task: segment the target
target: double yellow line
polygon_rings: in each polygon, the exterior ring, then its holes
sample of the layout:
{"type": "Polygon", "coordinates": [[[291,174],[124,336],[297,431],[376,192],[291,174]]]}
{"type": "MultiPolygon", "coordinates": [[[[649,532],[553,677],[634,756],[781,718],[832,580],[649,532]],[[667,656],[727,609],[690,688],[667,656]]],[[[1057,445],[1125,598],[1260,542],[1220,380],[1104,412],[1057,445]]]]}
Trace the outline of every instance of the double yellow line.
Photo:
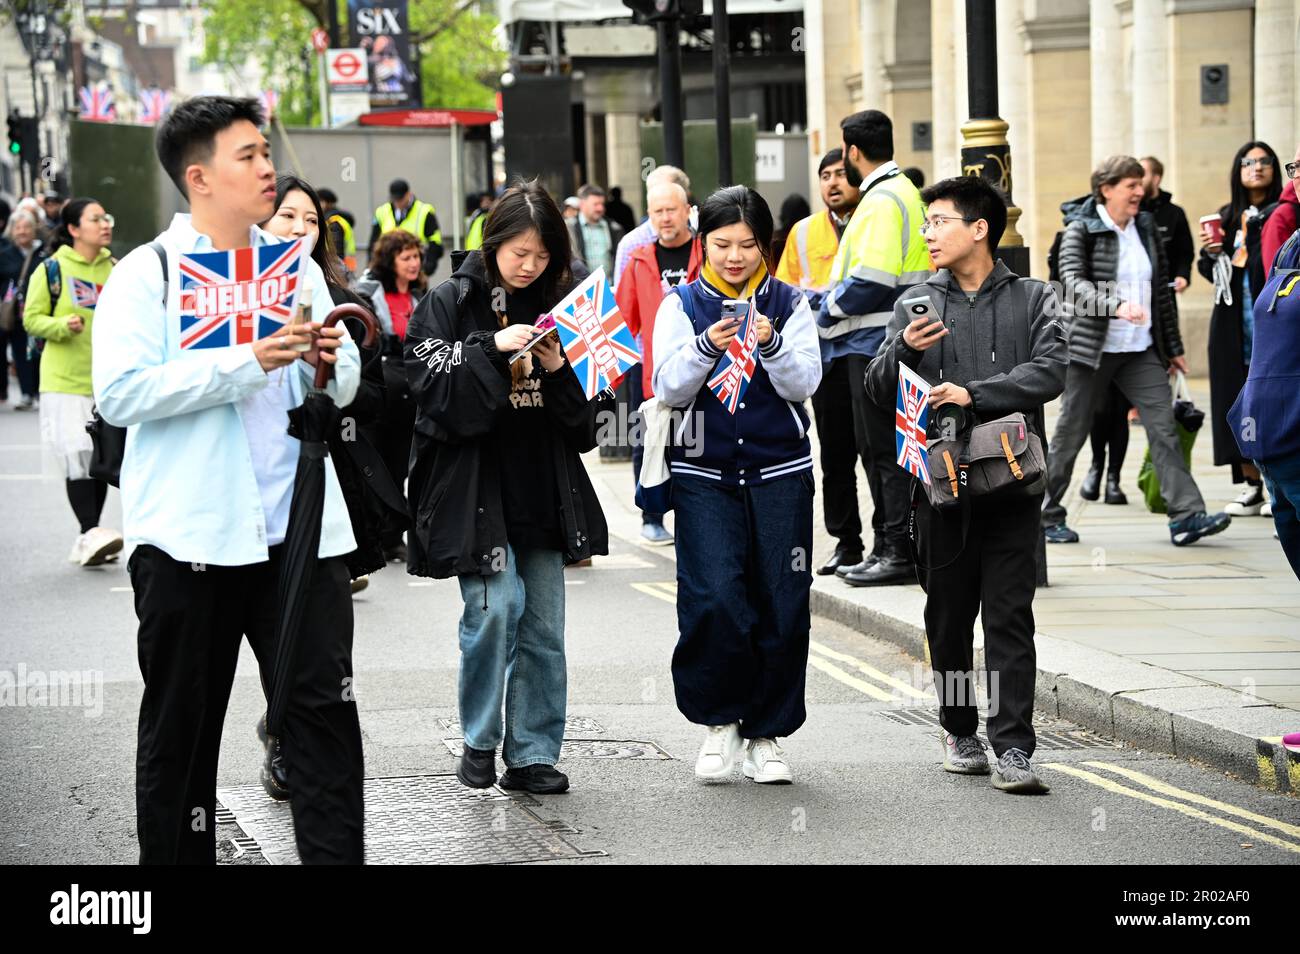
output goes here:
{"type": "Polygon", "coordinates": [[[1133,788],[1078,766],[1059,763],[1043,763],[1038,767],[1056,771],[1079,779],[1109,792],[1149,803],[1230,831],[1258,842],[1266,843],[1296,854],[1300,854],[1300,827],[1249,811],[1240,807],[1178,788],[1138,771],[1110,763],[1088,760],[1081,765],[1129,780],[1148,791],[1133,788]],[[1211,814],[1205,808],[1231,817],[1225,818],[1211,814]],[[1259,827],[1253,827],[1231,819],[1240,819],[1259,827]],[[1280,834],[1272,834],[1258,829],[1265,828],[1280,834]]]}

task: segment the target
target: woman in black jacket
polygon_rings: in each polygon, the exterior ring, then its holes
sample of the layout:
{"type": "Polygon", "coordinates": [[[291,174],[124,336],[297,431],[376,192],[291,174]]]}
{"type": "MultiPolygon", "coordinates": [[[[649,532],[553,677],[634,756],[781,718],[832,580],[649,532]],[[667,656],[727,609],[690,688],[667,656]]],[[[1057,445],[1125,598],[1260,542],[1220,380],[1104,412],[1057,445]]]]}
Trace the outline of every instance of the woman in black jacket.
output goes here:
{"type": "Polygon", "coordinates": [[[563,736],[567,696],[564,645],[564,566],[608,551],[604,516],[578,455],[595,447],[597,411],[613,405],[606,396],[589,402],[554,336],[512,363],[508,359],[534,340],[533,324],[560,301],[571,283],[569,235],[554,200],[535,182],[517,182],[501,199],[486,221],[482,249],[468,253],[450,278],[418,304],[404,343],[408,382],[417,407],[409,485],[415,524],[410,541],[409,572],[424,577],[458,577],[464,605],[460,628],[459,709],[465,744],[457,774],[465,785],[483,789],[496,782],[495,749],[504,736],[502,788],[552,794],[568,790],[568,777],[555,769],[563,736]]]}
{"type": "Polygon", "coordinates": [[[1253,335],[1253,296],[1264,287],[1266,267],[1260,245],[1263,217],[1260,212],[1278,201],[1282,188],[1279,159],[1267,143],[1251,141],[1242,146],[1234,156],[1230,176],[1230,202],[1219,210],[1224,242],[1210,244],[1208,230],[1203,228],[1198,272],[1215,286],[1215,304],[1211,317],[1208,346],[1211,395],[1211,426],[1215,466],[1231,466],[1233,483],[1247,483],[1245,491],[1224,510],[1238,516],[1260,515],[1266,503],[1259,471],[1252,462],[1242,457],[1227,416],[1247,378],[1253,335]]]}

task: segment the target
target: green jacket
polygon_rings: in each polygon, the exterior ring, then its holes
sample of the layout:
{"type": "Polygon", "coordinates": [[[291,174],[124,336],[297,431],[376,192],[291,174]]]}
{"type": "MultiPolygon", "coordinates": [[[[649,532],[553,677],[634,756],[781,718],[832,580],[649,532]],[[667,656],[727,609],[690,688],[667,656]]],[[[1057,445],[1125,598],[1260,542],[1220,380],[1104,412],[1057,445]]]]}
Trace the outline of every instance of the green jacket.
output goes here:
{"type": "Polygon", "coordinates": [[[41,358],[40,391],[87,395],[93,394],[91,373],[92,363],[91,332],[97,298],[115,263],[108,249],[102,249],[93,263],[85,260],[70,246],[62,246],[51,256],[59,261],[61,286],[56,303],[51,305],[45,262],[32,270],[29,280],[23,317],[24,327],[29,335],[44,338],[47,342],[41,358]],[[70,331],[67,318],[75,314],[83,318],[84,328],[79,332],[70,331]]]}

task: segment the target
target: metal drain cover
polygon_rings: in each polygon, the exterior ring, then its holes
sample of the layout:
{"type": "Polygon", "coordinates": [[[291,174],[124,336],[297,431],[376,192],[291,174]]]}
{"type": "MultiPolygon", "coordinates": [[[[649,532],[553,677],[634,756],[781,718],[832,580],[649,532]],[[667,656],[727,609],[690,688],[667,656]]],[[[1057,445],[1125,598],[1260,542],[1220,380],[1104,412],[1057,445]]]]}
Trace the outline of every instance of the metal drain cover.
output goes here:
{"type": "MultiPolygon", "coordinates": [[[[587,733],[601,734],[606,731],[602,725],[592,718],[576,716],[568,716],[565,720],[565,734],[574,734],[587,733]]],[[[439,718],[438,721],[446,730],[460,732],[461,726],[458,717],[439,718]]]]}
{"type": "MultiPolygon", "coordinates": [[[[1096,735],[1071,723],[1057,720],[1040,719],[1036,717],[1033,721],[1037,749],[1054,750],[1102,749],[1120,748],[1120,744],[1096,735]]],[[[940,729],[939,710],[931,708],[906,708],[889,710],[877,710],[877,714],[898,724],[940,729]]],[[[981,711],[977,736],[988,746],[984,712],[981,711]]]]}
{"type": "MultiPolygon", "coordinates": [[[[672,760],[672,756],[655,743],[648,741],[592,739],[566,739],[562,742],[561,759],[631,759],[672,760]]],[[[463,752],[463,739],[452,738],[442,740],[452,755],[459,758],[463,752]]]]}
{"type": "MultiPolygon", "coordinates": [[[[580,850],[560,836],[577,832],[563,823],[543,820],[528,806],[537,800],[511,798],[497,789],[475,790],[464,787],[452,774],[365,779],[365,857],[369,864],[503,864],[601,856],[605,852],[580,850]]],[[[290,804],[269,799],[260,785],[256,784],[217,790],[218,800],[265,858],[272,864],[298,864],[290,804]]],[[[239,850],[250,850],[249,842],[238,842],[239,850]]]]}

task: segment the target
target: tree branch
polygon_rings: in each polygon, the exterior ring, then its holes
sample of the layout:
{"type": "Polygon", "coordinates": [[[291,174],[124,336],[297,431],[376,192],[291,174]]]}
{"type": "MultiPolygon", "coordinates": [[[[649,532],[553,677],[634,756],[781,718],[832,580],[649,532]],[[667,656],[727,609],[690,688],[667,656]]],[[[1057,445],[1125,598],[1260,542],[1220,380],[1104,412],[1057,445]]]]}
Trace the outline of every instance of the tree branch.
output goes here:
{"type": "Polygon", "coordinates": [[[452,26],[458,18],[477,2],[477,0],[462,0],[445,20],[435,28],[411,38],[411,43],[415,45],[422,44],[434,38],[452,26]]]}

